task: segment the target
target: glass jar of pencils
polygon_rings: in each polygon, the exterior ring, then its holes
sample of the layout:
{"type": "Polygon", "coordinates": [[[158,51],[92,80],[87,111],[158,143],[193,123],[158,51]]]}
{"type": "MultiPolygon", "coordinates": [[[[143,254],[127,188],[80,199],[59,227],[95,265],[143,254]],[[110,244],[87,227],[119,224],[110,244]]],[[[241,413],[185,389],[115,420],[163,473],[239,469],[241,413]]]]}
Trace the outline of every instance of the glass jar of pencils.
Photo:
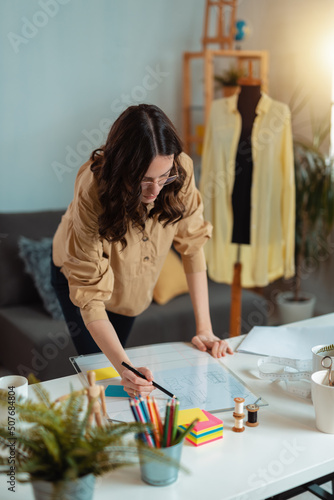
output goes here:
{"type": "Polygon", "coordinates": [[[142,480],[150,485],[159,486],[169,485],[177,480],[180,467],[180,463],[183,441],[186,433],[178,428],[178,418],[179,402],[175,397],[168,401],[166,405],[164,418],[161,418],[160,411],[154,397],[148,396],[145,401],[142,397],[135,398],[130,400],[130,405],[135,421],[150,425],[147,430],[137,436],[139,443],[139,455],[142,480]]]}
{"type": "Polygon", "coordinates": [[[181,441],[174,445],[159,449],[158,452],[161,457],[155,456],[150,457],[147,453],[141,453],[139,448],[139,453],[141,476],[142,480],[147,483],[154,486],[165,486],[174,483],[177,479],[180,466],[181,454],[182,454],[183,438],[181,441]]]}

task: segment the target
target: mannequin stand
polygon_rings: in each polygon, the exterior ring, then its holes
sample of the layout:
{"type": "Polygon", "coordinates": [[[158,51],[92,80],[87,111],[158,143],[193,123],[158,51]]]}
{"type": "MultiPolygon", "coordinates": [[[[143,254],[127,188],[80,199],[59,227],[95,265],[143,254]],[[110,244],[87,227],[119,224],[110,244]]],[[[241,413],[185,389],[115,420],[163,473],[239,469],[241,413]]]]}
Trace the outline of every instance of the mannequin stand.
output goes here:
{"type": "Polygon", "coordinates": [[[239,336],[241,332],[241,314],[242,298],[241,277],[242,265],[240,261],[240,244],[238,247],[237,261],[234,265],[234,269],[233,280],[231,288],[231,297],[230,320],[230,326],[229,337],[239,336]]]}

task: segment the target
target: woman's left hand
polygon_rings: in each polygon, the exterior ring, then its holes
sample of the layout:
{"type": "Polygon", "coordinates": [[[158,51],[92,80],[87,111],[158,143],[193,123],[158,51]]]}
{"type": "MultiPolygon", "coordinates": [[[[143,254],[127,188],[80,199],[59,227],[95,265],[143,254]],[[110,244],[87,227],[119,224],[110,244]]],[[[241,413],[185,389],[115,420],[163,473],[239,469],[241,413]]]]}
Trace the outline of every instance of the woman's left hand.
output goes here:
{"type": "Polygon", "coordinates": [[[214,335],[212,331],[206,330],[200,332],[195,336],[191,340],[192,344],[196,346],[199,350],[204,352],[206,351],[210,353],[214,358],[219,358],[227,354],[233,354],[233,351],[226,341],[221,339],[214,335]]]}

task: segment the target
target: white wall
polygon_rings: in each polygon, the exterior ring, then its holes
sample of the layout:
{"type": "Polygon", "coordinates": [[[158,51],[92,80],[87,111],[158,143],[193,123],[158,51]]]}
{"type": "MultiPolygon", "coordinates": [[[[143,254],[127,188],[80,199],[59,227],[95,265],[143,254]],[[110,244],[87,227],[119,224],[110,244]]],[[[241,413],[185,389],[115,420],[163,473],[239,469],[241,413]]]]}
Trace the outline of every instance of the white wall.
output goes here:
{"type": "Polygon", "coordinates": [[[293,93],[297,90],[297,102],[301,102],[305,97],[307,102],[301,113],[293,117],[294,131],[296,135],[308,135],[310,123],[310,115],[314,113],[314,118],[321,120],[327,115],[329,119],[331,96],[331,82],[334,66],[334,1],[328,0],[239,0],[238,16],[248,22],[251,28],[252,34],[241,46],[245,49],[269,50],[269,90],[272,97],[289,104],[293,93]]]}
{"type": "MultiPolygon", "coordinates": [[[[128,104],[140,102],[154,103],[162,107],[181,131],[182,83],[182,52],[200,50],[205,0],[0,0],[0,59],[2,63],[2,76],[0,82],[1,115],[0,134],[0,211],[24,211],[65,207],[71,200],[76,171],[93,149],[103,142],[110,124],[128,104]]],[[[287,103],[298,84],[303,83],[302,93],[311,90],[312,100],[318,114],[328,108],[330,99],[330,81],[329,64],[323,61],[323,41],[333,27],[333,0],[239,0],[238,17],[247,20],[252,27],[253,34],[245,41],[242,48],[270,50],[270,95],[287,103]]],[[[304,125],[301,121],[296,127],[301,129],[304,125]]]]}
{"type": "Polygon", "coordinates": [[[71,199],[77,167],[86,160],[92,150],[103,142],[112,121],[131,103],[147,102],[159,105],[180,126],[182,52],[199,48],[198,30],[202,31],[203,0],[34,0],[0,0],[0,58],[3,70],[1,81],[0,173],[0,211],[19,211],[66,207],[71,199]],[[90,142],[85,135],[88,131],[91,138],[90,142]],[[33,24],[46,25],[37,28],[33,24]]]}

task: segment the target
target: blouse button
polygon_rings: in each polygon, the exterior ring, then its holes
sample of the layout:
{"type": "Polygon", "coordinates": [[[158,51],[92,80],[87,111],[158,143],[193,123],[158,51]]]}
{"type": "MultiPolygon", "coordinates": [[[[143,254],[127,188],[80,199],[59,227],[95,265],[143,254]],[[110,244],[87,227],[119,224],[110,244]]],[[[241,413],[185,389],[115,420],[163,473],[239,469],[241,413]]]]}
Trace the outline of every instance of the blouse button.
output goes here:
{"type": "Polygon", "coordinates": [[[149,259],[148,255],[147,257],[146,255],[143,260],[146,261],[150,260],[149,259]]]}
{"type": "Polygon", "coordinates": [[[145,236],[141,239],[145,242],[148,241],[148,237],[146,236],[145,236]]]}

